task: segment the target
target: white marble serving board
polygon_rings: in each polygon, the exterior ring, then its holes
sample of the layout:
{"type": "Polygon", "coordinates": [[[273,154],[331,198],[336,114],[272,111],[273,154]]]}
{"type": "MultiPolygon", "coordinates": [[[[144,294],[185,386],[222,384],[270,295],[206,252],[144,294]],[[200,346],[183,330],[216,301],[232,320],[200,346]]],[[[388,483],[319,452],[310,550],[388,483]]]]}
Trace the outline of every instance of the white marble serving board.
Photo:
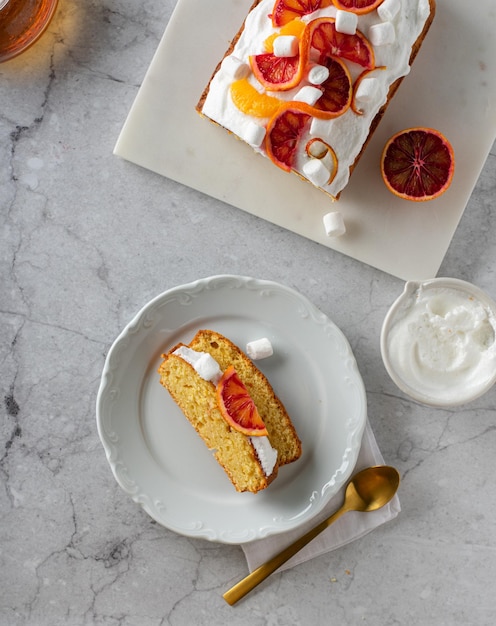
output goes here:
{"type": "Polygon", "coordinates": [[[203,119],[195,112],[195,106],[215,67],[244,18],[253,0],[179,0],[116,144],[114,154],[223,201],[405,280],[426,279],[436,275],[496,136],[496,3],[492,0],[479,0],[475,11],[464,0],[438,0],[436,17],[410,73],[401,86],[339,201],[334,203],[322,193],[293,175],[281,171],[228,133],[203,119]],[[426,203],[413,203],[396,198],[384,187],[377,163],[384,143],[394,132],[416,125],[438,128],[450,139],[456,155],[456,169],[452,185],[441,198],[426,203]],[[348,232],[341,238],[328,238],[323,230],[322,216],[332,210],[342,211],[348,232]]]}

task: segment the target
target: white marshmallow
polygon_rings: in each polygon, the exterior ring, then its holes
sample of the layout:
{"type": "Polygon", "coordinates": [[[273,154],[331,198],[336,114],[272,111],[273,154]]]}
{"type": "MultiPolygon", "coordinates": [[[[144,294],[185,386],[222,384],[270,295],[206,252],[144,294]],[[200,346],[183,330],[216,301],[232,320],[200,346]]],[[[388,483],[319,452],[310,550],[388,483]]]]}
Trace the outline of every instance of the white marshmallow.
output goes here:
{"type": "Polygon", "coordinates": [[[373,25],[369,28],[368,33],[369,40],[374,46],[378,46],[392,44],[395,40],[395,30],[393,24],[390,22],[384,22],[377,24],[373,25]]]}
{"type": "Polygon", "coordinates": [[[314,85],[319,85],[323,83],[329,76],[329,69],[323,65],[317,64],[312,64],[307,74],[307,81],[314,85]]]}
{"type": "Polygon", "coordinates": [[[247,126],[243,134],[243,138],[247,143],[253,147],[260,147],[265,137],[266,131],[265,127],[258,124],[250,121],[247,126]]]}
{"type": "Polygon", "coordinates": [[[335,237],[342,236],[346,231],[343,218],[341,212],[331,212],[324,215],[323,220],[325,229],[327,236],[331,237],[335,237]]]}
{"type": "Polygon", "coordinates": [[[312,106],[321,98],[322,92],[319,88],[311,86],[304,86],[296,94],[293,99],[299,102],[303,102],[312,106]]]}
{"type": "Polygon", "coordinates": [[[336,31],[345,34],[354,35],[356,32],[358,21],[358,16],[355,14],[347,11],[341,10],[337,10],[336,15],[335,25],[336,31]]]}
{"type": "Polygon", "coordinates": [[[303,165],[303,173],[310,182],[319,187],[321,187],[328,184],[330,177],[330,172],[324,164],[322,160],[318,159],[311,159],[303,165]]]}
{"type": "Polygon", "coordinates": [[[369,77],[362,79],[358,86],[355,95],[357,102],[363,103],[367,103],[374,100],[379,88],[379,83],[377,79],[373,77],[369,77]]]}
{"type": "Polygon", "coordinates": [[[276,38],[273,43],[273,52],[276,57],[293,57],[298,54],[299,46],[299,42],[297,37],[290,35],[281,35],[276,38]]]}
{"type": "Polygon", "coordinates": [[[232,55],[225,57],[222,63],[222,69],[231,77],[236,80],[239,80],[246,77],[251,71],[249,65],[245,63],[236,57],[232,55]]]}
{"type": "Polygon", "coordinates": [[[311,136],[314,137],[327,138],[329,131],[329,120],[325,120],[313,117],[311,122],[309,131],[311,136]]]}
{"type": "Polygon", "coordinates": [[[401,0],[384,0],[382,4],[377,8],[377,12],[380,18],[383,22],[392,21],[397,14],[400,9],[401,5],[401,0]]]}
{"type": "Polygon", "coordinates": [[[246,345],[246,353],[252,360],[263,359],[273,355],[273,349],[270,340],[267,338],[260,338],[260,339],[249,342],[246,345]]]}
{"type": "Polygon", "coordinates": [[[318,137],[317,140],[307,144],[307,148],[306,148],[308,156],[320,160],[328,172],[329,178],[334,171],[336,164],[333,152],[329,145],[318,137]]]}
{"type": "Polygon", "coordinates": [[[216,384],[219,379],[219,366],[217,362],[212,358],[210,354],[204,352],[200,357],[196,363],[195,368],[199,375],[206,380],[210,380],[216,384]]]}

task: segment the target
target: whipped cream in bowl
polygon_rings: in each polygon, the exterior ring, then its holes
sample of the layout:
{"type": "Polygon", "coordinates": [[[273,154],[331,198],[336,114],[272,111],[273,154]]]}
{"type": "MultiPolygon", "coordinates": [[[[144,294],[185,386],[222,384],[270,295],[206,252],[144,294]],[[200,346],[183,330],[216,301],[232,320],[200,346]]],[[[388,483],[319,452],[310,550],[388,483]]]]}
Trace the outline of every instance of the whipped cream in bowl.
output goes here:
{"type": "Polygon", "coordinates": [[[404,291],[392,305],[385,318],[381,333],[381,353],[385,367],[393,381],[403,392],[423,404],[441,407],[457,406],[475,399],[488,391],[496,381],[496,304],[484,291],[472,284],[462,280],[451,278],[437,278],[421,282],[410,281],[406,283],[404,291]]]}

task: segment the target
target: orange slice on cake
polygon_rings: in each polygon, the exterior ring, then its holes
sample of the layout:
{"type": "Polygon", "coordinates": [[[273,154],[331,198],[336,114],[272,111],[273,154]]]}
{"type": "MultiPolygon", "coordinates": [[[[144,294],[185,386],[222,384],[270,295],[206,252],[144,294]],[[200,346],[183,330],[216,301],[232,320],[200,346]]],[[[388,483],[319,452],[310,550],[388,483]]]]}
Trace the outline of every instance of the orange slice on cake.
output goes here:
{"type": "Polygon", "coordinates": [[[303,64],[301,60],[300,54],[292,57],[278,57],[272,53],[263,53],[250,57],[250,64],[254,75],[258,80],[262,86],[271,91],[280,91],[292,89],[298,85],[301,80],[303,72],[303,64]]]}
{"type": "Polygon", "coordinates": [[[335,27],[335,20],[331,18],[319,18],[310,22],[309,27],[310,48],[314,48],[320,52],[320,63],[328,56],[336,56],[358,64],[364,68],[371,69],[375,67],[375,58],[372,46],[366,37],[358,30],[352,35],[338,32],[335,27]]]}
{"type": "Polygon", "coordinates": [[[319,110],[330,114],[330,117],[336,117],[343,114],[349,107],[351,103],[353,93],[351,76],[345,64],[338,57],[330,57],[326,60],[325,64],[329,71],[329,77],[322,84],[323,94],[315,104],[314,107],[319,110]]]}
{"type": "Polygon", "coordinates": [[[268,434],[266,427],[246,387],[239,377],[234,367],[231,365],[226,369],[219,382],[216,389],[219,408],[223,417],[232,428],[241,433],[248,436],[267,436],[268,434]]]}
{"type": "Polygon", "coordinates": [[[264,48],[265,52],[273,52],[273,44],[275,39],[280,36],[294,36],[299,39],[301,38],[306,27],[306,24],[302,21],[296,18],[279,29],[279,31],[274,33],[268,37],[264,42],[264,48]]]}
{"type": "Polygon", "coordinates": [[[266,139],[266,144],[267,155],[277,166],[286,171],[291,171],[298,144],[307,124],[311,118],[310,114],[291,105],[277,113],[270,121],[267,128],[266,139]]]}
{"type": "Polygon", "coordinates": [[[243,113],[259,118],[272,117],[284,103],[277,98],[264,93],[260,93],[246,78],[235,81],[231,84],[230,90],[231,98],[236,107],[243,113]]]}
{"type": "Polygon", "coordinates": [[[333,0],[333,4],[339,9],[358,14],[365,14],[371,12],[377,8],[385,0],[333,0]]]}
{"type": "Polygon", "coordinates": [[[278,27],[282,26],[295,19],[311,13],[317,10],[332,5],[332,0],[276,0],[274,4],[271,16],[273,26],[278,27]]]}
{"type": "Polygon", "coordinates": [[[444,193],[451,183],[454,171],[455,163],[453,148],[443,134],[434,129],[426,128],[411,128],[402,131],[393,136],[386,144],[381,157],[381,174],[386,185],[391,192],[404,199],[415,201],[427,201],[438,197],[444,193]]]}

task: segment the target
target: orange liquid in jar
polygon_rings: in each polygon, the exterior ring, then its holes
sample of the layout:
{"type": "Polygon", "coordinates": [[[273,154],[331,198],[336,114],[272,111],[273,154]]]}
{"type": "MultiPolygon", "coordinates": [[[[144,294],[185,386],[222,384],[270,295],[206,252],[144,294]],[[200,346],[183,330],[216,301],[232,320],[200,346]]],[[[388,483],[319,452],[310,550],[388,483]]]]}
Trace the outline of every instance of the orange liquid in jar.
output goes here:
{"type": "Polygon", "coordinates": [[[35,42],[47,27],[55,11],[58,0],[0,0],[0,62],[5,61],[19,54],[35,42]]]}

